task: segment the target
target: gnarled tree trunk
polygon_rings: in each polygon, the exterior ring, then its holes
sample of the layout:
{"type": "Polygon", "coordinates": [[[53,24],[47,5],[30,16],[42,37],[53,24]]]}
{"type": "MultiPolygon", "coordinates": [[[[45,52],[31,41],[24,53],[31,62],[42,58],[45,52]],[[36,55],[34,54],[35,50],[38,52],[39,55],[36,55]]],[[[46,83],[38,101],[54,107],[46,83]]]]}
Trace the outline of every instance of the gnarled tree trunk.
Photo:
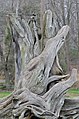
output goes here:
{"type": "Polygon", "coordinates": [[[58,53],[60,49],[64,43],[67,35],[69,31],[69,26],[67,25],[63,26],[58,32],[55,37],[54,35],[53,37],[54,30],[54,26],[52,24],[52,14],[50,10],[49,10],[45,12],[45,14],[44,21],[45,19],[44,30],[43,35],[41,39],[44,42],[40,42],[38,35],[36,26],[34,16],[32,17],[33,29],[34,29],[33,33],[28,23],[24,19],[17,17],[17,18],[13,15],[9,16],[10,20],[10,24],[12,32],[13,40],[15,47],[15,71],[16,69],[15,89],[10,96],[0,100],[0,118],[3,119],[30,119],[34,118],[55,119],[61,118],[60,117],[69,119],[71,118],[76,119],[76,117],[79,117],[79,105],[77,105],[77,102],[79,102],[79,100],[73,99],[73,100],[65,98],[65,94],[70,87],[76,82],[77,70],[73,69],[70,76],[67,74],[66,76],[64,73],[60,75],[56,74],[57,70],[62,71],[62,69],[59,63],[58,54],[58,53]],[[42,47],[41,43],[43,43],[44,47],[42,47]],[[76,115],[74,112],[75,108],[76,110],[76,115]],[[67,104],[68,106],[68,113],[67,110],[67,104]],[[51,69],[56,69],[54,73],[54,70],[51,69]],[[67,79],[63,81],[62,80],[62,79],[67,79]],[[71,103],[75,102],[74,103],[74,104],[71,103]],[[71,112],[72,110],[73,114],[71,112]]]}

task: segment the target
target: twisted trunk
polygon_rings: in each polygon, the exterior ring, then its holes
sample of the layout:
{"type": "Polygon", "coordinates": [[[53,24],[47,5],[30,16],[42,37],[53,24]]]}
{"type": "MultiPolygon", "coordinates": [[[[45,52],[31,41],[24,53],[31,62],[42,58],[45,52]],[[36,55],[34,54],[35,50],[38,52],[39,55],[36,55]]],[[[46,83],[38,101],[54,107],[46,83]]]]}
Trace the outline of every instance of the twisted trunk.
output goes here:
{"type": "MultiPolygon", "coordinates": [[[[35,116],[37,118],[53,119],[57,119],[60,117],[64,118],[69,116],[66,114],[70,114],[72,118],[72,113],[71,115],[70,111],[76,108],[77,115],[78,117],[79,109],[79,105],[74,106],[74,103],[71,107],[71,105],[73,101],[76,105],[78,101],[78,100],[73,99],[71,103],[69,99],[65,99],[65,94],[70,87],[76,82],[77,70],[75,69],[72,70],[71,76],[67,75],[54,75],[54,72],[51,73],[51,69],[55,66],[55,63],[60,70],[62,70],[61,65],[60,67],[59,61],[57,55],[60,49],[64,43],[69,30],[69,26],[65,25],[60,29],[55,37],[54,38],[52,34],[53,32],[52,30],[50,34],[50,29],[48,24],[51,24],[53,28],[52,22],[48,21],[46,22],[45,33],[47,35],[45,39],[43,39],[43,40],[47,39],[45,44],[45,48],[44,48],[40,54],[40,42],[38,38],[38,33],[37,33],[35,24],[33,19],[34,31],[34,35],[36,38],[36,40],[34,39],[33,34],[30,27],[27,22],[23,19],[16,18],[15,16],[10,16],[10,21],[12,32],[13,40],[15,44],[16,61],[16,70],[17,68],[16,75],[18,72],[18,74],[15,81],[16,83],[16,87],[14,91],[11,95],[5,98],[0,100],[0,118],[3,119],[27,119],[31,119],[35,116]],[[67,107],[67,102],[69,106],[68,108],[68,112],[66,111],[67,107]],[[21,37],[20,38],[16,37],[16,33],[17,34],[21,37]],[[34,50],[35,47],[38,51],[34,50]],[[63,81],[62,80],[62,79],[67,79],[63,81]],[[33,55],[36,54],[37,56],[33,55]]],[[[49,14],[45,17],[52,17],[51,12],[52,11],[47,11],[46,14],[49,14]]]]}

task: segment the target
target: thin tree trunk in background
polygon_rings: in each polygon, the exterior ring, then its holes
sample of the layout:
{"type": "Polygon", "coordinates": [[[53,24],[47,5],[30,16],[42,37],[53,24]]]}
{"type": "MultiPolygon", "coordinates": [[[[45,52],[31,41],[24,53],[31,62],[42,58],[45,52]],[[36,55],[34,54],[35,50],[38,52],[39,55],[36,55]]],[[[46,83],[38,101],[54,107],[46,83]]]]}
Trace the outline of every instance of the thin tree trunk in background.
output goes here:
{"type": "Polygon", "coordinates": [[[21,1],[17,0],[16,11],[16,17],[18,17],[18,13],[20,2],[21,1]]]}
{"type": "Polygon", "coordinates": [[[78,2],[79,1],[75,0],[76,4],[76,11],[77,23],[77,30],[78,28],[77,33],[77,40],[78,52],[78,59],[79,57],[79,9],[78,2]]]}
{"type": "Polygon", "coordinates": [[[43,25],[42,27],[43,21],[43,14],[45,11],[45,0],[41,0],[41,5],[40,9],[41,7],[40,14],[40,20],[41,32],[42,34],[43,25]]]}
{"type": "MultiPolygon", "coordinates": [[[[5,68],[4,70],[5,74],[5,80],[6,84],[4,85],[6,85],[6,89],[10,89],[11,85],[12,81],[13,83],[14,77],[14,50],[13,45],[12,41],[13,43],[12,39],[12,35],[9,22],[9,15],[6,20],[7,24],[7,26],[5,30],[5,58],[4,56],[5,60],[5,64],[4,62],[5,68]]],[[[12,83],[12,85],[13,85],[13,84],[12,83]]]]}
{"type": "MultiPolygon", "coordinates": [[[[70,42],[66,41],[65,44],[65,48],[66,56],[67,68],[67,72],[71,71],[70,70],[70,64],[69,51],[69,44],[68,43],[70,42]]],[[[68,39],[69,39],[69,38],[68,37],[68,39]]]]}
{"type": "MultiPolygon", "coordinates": [[[[64,44],[64,50],[66,55],[66,60],[64,59],[66,61],[66,64],[67,64],[67,72],[69,72],[70,63],[69,60],[71,59],[69,58],[69,35],[67,36],[67,40],[65,41],[65,44],[64,44]]],[[[65,1],[64,0],[61,0],[61,9],[62,9],[62,26],[66,24],[66,18],[65,17],[67,13],[65,12],[65,1]]],[[[68,16],[68,19],[67,19],[67,25],[69,25],[69,16],[68,16]]],[[[69,11],[68,11],[69,12],[69,11]]],[[[69,15],[69,14],[68,14],[69,15]]]]}

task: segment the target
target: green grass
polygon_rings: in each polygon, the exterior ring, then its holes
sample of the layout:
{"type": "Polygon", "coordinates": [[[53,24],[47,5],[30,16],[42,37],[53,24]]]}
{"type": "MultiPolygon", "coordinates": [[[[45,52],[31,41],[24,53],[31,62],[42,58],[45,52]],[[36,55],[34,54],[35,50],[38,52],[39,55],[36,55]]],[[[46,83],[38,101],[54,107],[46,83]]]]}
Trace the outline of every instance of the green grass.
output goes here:
{"type": "Polygon", "coordinates": [[[79,89],[70,89],[68,92],[68,93],[79,94],[79,89]]]}
{"type": "Polygon", "coordinates": [[[2,98],[7,96],[12,92],[0,92],[0,98],[2,98]]]}
{"type": "Polygon", "coordinates": [[[79,89],[71,89],[73,88],[69,89],[69,90],[66,95],[67,97],[71,97],[71,98],[79,96],[79,89]]]}

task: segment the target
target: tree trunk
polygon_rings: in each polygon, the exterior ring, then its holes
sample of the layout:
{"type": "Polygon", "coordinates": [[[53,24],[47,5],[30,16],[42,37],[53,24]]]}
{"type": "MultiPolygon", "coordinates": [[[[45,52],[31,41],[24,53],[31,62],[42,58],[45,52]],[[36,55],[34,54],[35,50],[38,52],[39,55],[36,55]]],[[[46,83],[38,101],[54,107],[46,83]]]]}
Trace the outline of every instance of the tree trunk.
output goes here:
{"type": "MultiPolygon", "coordinates": [[[[27,119],[38,118],[43,119],[41,118],[48,119],[58,119],[59,117],[63,117],[63,119],[67,116],[64,113],[64,109],[66,113],[65,103],[66,104],[71,105],[71,104],[68,99],[65,99],[65,94],[70,87],[76,82],[77,70],[73,69],[71,73],[71,76],[67,75],[62,75],[54,74],[53,69],[51,74],[51,69],[57,66],[58,68],[62,70],[61,66],[59,65],[59,61],[57,56],[60,49],[64,43],[67,35],[69,31],[69,26],[67,25],[63,26],[58,32],[54,38],[52,34],[53,32],[53,26],[51,20],[52,15],[50,10],[49,10],[45,12],[47,14],[45,20],[46,24],[44,28],[46,38],[42,40],[47,42],[45,42],[44,46],[45,45],[41,53],[38,53],[37,56],[33,55],[37,53],[35,49],[35,48],[39,48],[37,49],[40,50],[40,42],[38,38],[38,32],[37,34],[35,23],[33,19],[32,20],[34,27],[35,28],[33,33],[32,32],[30,27],[27,22],[23,19],[21,19],[12,15],[10,16],[10,20],[12,36],[13,40],[15,44],[16,58],[15,56],[16,61],[15,62],[17,71],[16,73],[18,77],[16,77],[15,84],[16,82],[16,87],[15,89],[10,96],[0,100],[0,118],[3,119],[10,119],[27,119]],[[19,38],[14,34],[17,34],[21,37],[19,38]],[[33,35],[34,32],[35,40],[33,36],[33,35]],[[62,79],[68,79],[63,81],[62,80],[62,79]],[[49,22],[48,20],[47,18],[49,18],[49,22]]],[[[79,105],[76,109],[78,114],[79,107],[79,105]]],[[[72,101],[76,103],[76,100],[75,99],[72,101]]],[[[71,106],[71,110],[73,110],[73,106],[71,106]]],[[[71,114],[71,118],[73,116],[69,111],[69,114],[71,114]]]]}

